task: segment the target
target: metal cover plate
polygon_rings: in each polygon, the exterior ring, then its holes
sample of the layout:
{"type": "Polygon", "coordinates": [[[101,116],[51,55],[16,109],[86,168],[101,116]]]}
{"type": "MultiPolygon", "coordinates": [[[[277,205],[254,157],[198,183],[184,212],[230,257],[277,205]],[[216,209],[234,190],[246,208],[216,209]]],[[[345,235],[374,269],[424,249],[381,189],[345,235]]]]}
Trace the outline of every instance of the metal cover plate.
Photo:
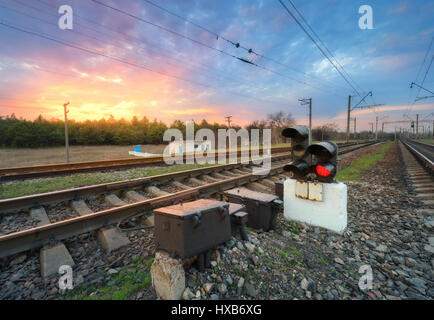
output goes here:
{"type": "Polygon", "coordinates": [[[309,198],[310,200],[319,201],[323,201],[323,184],[313,182],[315,183],[309,183],[309,189],[308,187],[309,194],[309,198]]]}
{"type": "Polygon", "coordinates": [[[245,210],[245,206],[241,204],[233,203],[229,203],[229,214],[231,215],[236,213],[242,210],[245,210]]]}
{"type": "Polygon", "coordinates": [[[211,210],[211,209],[220,207],[224,207],[228,208],[229,204],[227,202],[219,201],[208,199],[202,199],[194,201],[165,207],[164,207],[153,210],[155,214],[158,213],[177,216],[181,218],[190,215],[200,212],[211,210]]]}
{"type": "Polygon", "coordinates": [[[271,202],[278,198],[277,196],[260,192],[253,191],[246,188],[240,187],[242,188],[236,188],[223,192],[228,195],[238,196],[238,197],[251,199],[263,202],[271,202]]]}
{"type": "Polygon", "coordinates": [[[296,181],[295,190],[295,194],[297,198],[308,199],[309,190],[308,187],[309,187],[308,183],[300,181],[296,181]]]}

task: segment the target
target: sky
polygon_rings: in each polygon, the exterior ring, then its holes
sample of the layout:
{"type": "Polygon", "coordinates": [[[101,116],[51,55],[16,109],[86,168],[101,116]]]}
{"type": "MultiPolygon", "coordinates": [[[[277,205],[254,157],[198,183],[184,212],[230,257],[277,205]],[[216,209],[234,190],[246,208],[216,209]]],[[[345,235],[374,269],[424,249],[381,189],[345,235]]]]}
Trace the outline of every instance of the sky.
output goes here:
{"type": "MultiPolygon", "coordinates": [[[[412,81],[421,84],[425,76],[423,87],[434,91],[434,66],[426,73],[434,52],[434,45],[427,51],[434,36],[434,1],[416,1],[291,0],[296,8],[343,68],[341,72],[349,82],[351,87],[291,17],[278,0],[224,0],[220,1],[198,0],[134,0],[0,0],[0,116],[13,114],[31,120],[40,115],[48,119],[63,119],[63,103],[70,101],[68,118],[80,121],[107,118],[111,115],[118,119],[130,119],[134,116],[161,120],[168,124],[177,119],[225,123],[225,116],[232,116],[233,123],[244,126],[252,121],[265,119],[267,114],[280,111],[290,112],[299,124],[308,124],[308,109],[300,104],[299,99],[312,98],[312,126],[335,122],[341,130],[345,130],[348,95],[352,96],[353,107],[369,92],[373,92],[359,106],[382,104],[374,108],[353,110],[351,116],[357,118],[357,130],[368,130],[378,117],[378,126],[385,122],[385,131],[393,131],[396,126],[409,128],[409,124],[386,122],[414,119],[418,113],[421,119],[434,119],[434,97],[414,102],[415,97],[430,96],[429,92],[409,88],[412,81]],[[57,12],[62,5],[69,5],[73,10],[72,30],[59,29],[58,22],[62,15],[57,12]],[[359,23],[361,5],[370,5],[373,12],[373,29],[360,29],[359,23]]],[[[295,15],[295,10],[287,0],[282,0],[295,15]]],[[[424,123],[432,129],[433,123],[424,123]]]]}

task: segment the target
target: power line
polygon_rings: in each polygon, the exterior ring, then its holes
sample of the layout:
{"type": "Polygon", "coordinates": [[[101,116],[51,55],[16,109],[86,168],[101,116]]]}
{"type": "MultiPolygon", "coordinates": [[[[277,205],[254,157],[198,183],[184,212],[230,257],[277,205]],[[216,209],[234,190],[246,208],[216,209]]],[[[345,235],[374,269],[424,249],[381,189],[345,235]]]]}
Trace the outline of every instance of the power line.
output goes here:
{"type": "Polygon", "coordinates": [[[313,77],[302,71],[296,69],[280,62],[263,54],[255,52],[252,48],[248,48],[244,46],[239,43],[229,39],[197,23],[167,9],[160,6],[151,1],[147,0],[142,0],[145,2],[169,14],[189,23],[200,29],[209,33],[215,36],[217,40],[222,39],[229,43],[237,48],[245,49],[249,54],[253,54],[261,58],[266,59],[287,68],[296,72],[304,75],[308,77],[313,77]]]}
{"type": "MultiPolygon", "coordinates": [[[[152,51],[164,56],[168,59],[176,61],[183,63],[183,65],[188,64],[194,66],[192,67],[201,68],[214,72],[217,72],[215,70],[201,63],[189,61],[170,56],[160,51],[154,49],[153,46],[163,49],[155,44],[149,45],[142,40],[138,38],[121,32],[113,28],[111,28],[99,23],[83,17],[75,13],[74,12],[74,16],[82,20],[102,28],[109,30],[125,37],[129,40],[131,39],[142,48],[148,50],[152,51]],[[146,46],[145,48],[144,43],[146,46]]],[[[90,27],[83,24],[77,23],[85,28],[98,33],[105,36],[109,37],[111,39],[114,37],[108,33],[103,32],[90,27]]],[[[235,77],[230,77],[222,73],[217,71],[218,75],[221,77],[232,81],[235,77]]],[[[46,14],[47,13],[36,8],[23,4],[16,0],[16,1],[24,6],[29,7],[35,10],[42,12],[46,14]]],[[[46,3],[41,0],[37,0],[41,3],[49,7],[56,9],[56,7],[46,3]]],[[[235,79],[240,81],[240,79],[235,79]]]]}
{"type": "MultiPolygon", "coordinates": [[[[423,79],[421,85],[422,86],[423,86],[427,76],[432,65],[434,58],[434,53],[431,59],[430,64],[429,64],[423,79]]],[[[419,90],[420,92],[420,87],[419,90]]]]}
{"type": "Polygon", "coordinates": [[[90,0],[97,4],[115,11],[147,24],[151,25],[162,30],[193,42],[194,43],[216,51],[227,56],[238,60],[256,67],[272,73],[299,83],[316,89],[322,90],[322,89],[311,85],[303,81],[290,77],[279,72],[258,64],[254,62],[248,60],[231,54],[225,51],[204,43],[182,34],[142,18],[120,9],[101,2],[97,0],[90,0]]]}
{"type": "Polygon", "coordinates": [[[279,0],[279,1],[284,8],[285,8],[288,13],[300,27],[304,32],[311,40],[320,51],[323,55],[332,65],[347,83],[360,97],[362,96],[358,91],[344,75],[339,69],[333,62],[331,59],[324,51],[319,45],[317,42],[309,33],[298,20],[295,16],[289,9],[282,1],[283,0],[279,0]]]}
{"type": "MultiPolygon", "coordinates": [[[[100,53],[81,46],[51,37],[43,34],[28,30],[23,29],[19,27],[14,26],[10,23],[6,23],[0,20],[0,25],[25,33],[48,40],[88,53],[101,56],[133,67],[139,68],[155,73],[189,83],[196,85],[213,89],[218,89],[214,87],[206,84],[205,84],[190,80],[163,72],[154,70],[146,66],[124,60],[116,57],[110,56],[106,54],[100,53]]],[[[279,103],[267,101],[240,93],[237,93],[229,90],[225,90],[232,94],[237,95],[264,102],[276,104],[282,105],[279,103]]]]}
{"type": "MultiPolygon", "coordinates": [[[[87,38],[111,45],[120,49],[124,50],[125,48],[113,43],[114,42],[105,41],[93,36],[87,35],[74,29],[72,32],[83,36],[87,38]]],[[[56,26],[55,24],[49,22],[44,20],[25,13],[20,12],[16,10],[6,7],[0,5],[0,7],[13,11],[17,13],[28,17],[32,19],[37,20],[44,23],[49,25],[56,26]]],[[[168,56],[163,53],[163,55],[160,51],[159,54],[161,54],[172,60],[177,60],[181,62],[186,63],[183,60],[174,58],[168,56]]],[[[15,0],[16,2],[21,4],[22,5],[38,11],[42,11],[38,9],[24,4],[17,0],[15,0]]],[[[207,76],[218,80],[222,80],[212,75],[207,75],[207,76]]],[[[83,25],[82,26],[90,30],[98,32],[100,31],[98,31],[83,25]]],[[[170,65],[176,66],[174,65],[169,62],[170,65]]],[[[144,51],[139,48],[143,53],[144,51]]],[[[155,52],[157,51],[150,49],[155,52]]]]}
{"type": "Polygon", "coordinates": [[[421,65],[420,66],[414,82],[417,82],[418,79],[421,71],[422,71],[422,68],[425,63],[426,59],[428,55],[434,40],[434,35],[431,40],[430,44],[426,52],[423,60],[421,65]]]}
{"type": "Polygon", "coordinates": [[[227,52],[214,47],[204,43],[196,40],[187,36],[157,24],[137,16],[130,13],[109,5],[101,2],[97,0],[90,0],[97,4],[115,11],[119,13],[123,14],[147,24],[151,25],[164,31],[170,33],[188,40],[193,42],[201,46],[203,46],[209,49],[214,50],[228,56],[233,58],[238,59],[238,57],[227,52]]]}
{"type": "MultiPolygon", "coordinates": [[[[413,108],[413,107],[419,96],[421,88],[422,87],[430,68],[434,58],[434,53],[433,56],[425,74],[424,78],[420,86],[417,87],[419,87],[416,95],[410,107],[407,112],[407,114],[410,114],[413,108]]],[[[423,60],[421,65],[420,66],[414,82],[412,83],[416,82],[419,77],[420,73],[422,70],[423,66],[430,51],[434,40],[434,36],[433,36],[426,52],[423,60]]],[[[410,88],[412,88],[412,85],[410,85],[410,88]]]]}
{"type": "MultiPolygon", "coordinates": [[[[110,42],[105,41],[95,37],[87,35],[75,30],[72,31],[74,32],[88,38],[96,40],[101,42],[110,44],[115,46],[121,49],[125,49],[116,45],[110,42]]],[[[39,21],[43,22],[50,25],[54,25],[42,19],[37,18],[15,10],[7,7],[4,7],[8,9],[23,15],[30,17],[31,19],[35,19],[39,21]]],[[[35,10],[39,11],[41,11],[36,8],[23,4],[18,1],[17,2],[27,7],[29,7],[35,10]]],[[[85,27],[91,30],[95,31],[99,32],[98,31],[88,27],[84,26],[85,27]]],[[[216,77],[212,76],[212,78],[216,78],[217,79],[216,77]]],[[[4,6],[0,6],[1,7],[2,7],[4,6]]],[[[48,72],[50,71],[45,71],[48,72]]]]}
{"type": "Polygon", "coordinates": [[[302,14],[297,8],[291,0],[287,0],[292,6],[301,18],[303,21],[316,37],[335,62],[339,65],[342,70],[348,77],[353,83],[356,86],[362,91],[363,91],[357,83],[352,78],[346,71],[344,68],[334,56],[333,53],[332,53],[321,39],[318,34],[317,34],[306,20],[302,14]]]}

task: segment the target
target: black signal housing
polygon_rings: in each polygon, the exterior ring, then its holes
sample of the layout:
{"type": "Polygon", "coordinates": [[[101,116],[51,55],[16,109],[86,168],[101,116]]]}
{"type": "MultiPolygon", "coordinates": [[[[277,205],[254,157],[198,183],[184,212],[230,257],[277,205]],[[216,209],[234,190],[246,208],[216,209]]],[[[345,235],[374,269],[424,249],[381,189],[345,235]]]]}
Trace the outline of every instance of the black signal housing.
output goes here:
{"type": "Polygon", "coordinates": [[[292,147],[291,154],[293,161],[284,167],[284,170],[292,173],[292,177],[298,180],[307,180],[307,176],[309,173],[309,169],[311,165],[311,156],[306,152],[309,146],[309,129],[307,126],[303,126],[297,125],[298,126],[289,127],[282,130],[282,136],[286,137],[291,139],[291,143],[292,147]]]}
{"type": "Polygon", "coordinates": [[[318,181],[325,182],[329,183],[333,181],[337,173],[338,151],[338,147],[336,143],[329,141],[323,141],[309,146],[305,152],[313,156],[311,164],[310,171],[315,173],[318,181]]]}

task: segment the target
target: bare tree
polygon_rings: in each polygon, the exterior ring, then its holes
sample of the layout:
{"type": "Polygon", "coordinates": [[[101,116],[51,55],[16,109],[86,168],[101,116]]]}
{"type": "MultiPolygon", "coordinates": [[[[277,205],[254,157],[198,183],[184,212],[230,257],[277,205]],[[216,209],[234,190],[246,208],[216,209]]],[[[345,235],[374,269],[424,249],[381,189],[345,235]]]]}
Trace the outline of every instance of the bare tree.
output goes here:
{"type": "Polygon", "coordinates": [[[285,142],[286,139],[282,137],[281,132],[283,128],[291,126],[295,124],[295,119],[293,118],[291,113],[286,113],[282,111],[277,111],[279,112],[268,114],[267,117],[268,126],[272,131],[271,130],[272,136],[272,144],[276,144],[280,143],[285,142]]]}
{"type": "Polygon", "coordinates": [[[327,140],[331,140],[336,138],[338,131],[338,125],[335,123],[327,123],[323,125],[315,127],[312,131],[312,136],[314,140],[318,140],[320,141],[327,140]]]}

